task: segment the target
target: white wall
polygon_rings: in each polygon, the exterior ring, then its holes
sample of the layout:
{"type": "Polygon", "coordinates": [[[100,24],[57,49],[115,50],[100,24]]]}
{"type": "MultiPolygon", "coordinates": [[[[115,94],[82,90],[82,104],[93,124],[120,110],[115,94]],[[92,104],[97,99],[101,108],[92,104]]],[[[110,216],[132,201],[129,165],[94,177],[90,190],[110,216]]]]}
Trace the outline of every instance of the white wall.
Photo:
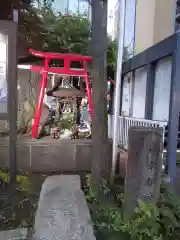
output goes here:
{"type": "Polygon", "coordinates": [[[132,84],[131,73],[129,73],[124,76],[123,88],[122,97],[122,115],[124,116],[128,116],[130,115],[131,101],[131,94],[132,84]]]}
{"type": "Polygon", "coordinates": [[[172,57],[168,57],[158,61],[156,68],[155,81],[154,99],[153,108],[153,120],[155,120],[168,121],[169,113],[170,90],[171,81],[172,57]]]}
{"type": "Polygon", "coordinates": [[[145,116],[145,107],[146,91],[147,73],[147,66],[140,68],[135,71],[134,88],[133,105],[133,117],[140,118],[144,118],[145,116]]]}

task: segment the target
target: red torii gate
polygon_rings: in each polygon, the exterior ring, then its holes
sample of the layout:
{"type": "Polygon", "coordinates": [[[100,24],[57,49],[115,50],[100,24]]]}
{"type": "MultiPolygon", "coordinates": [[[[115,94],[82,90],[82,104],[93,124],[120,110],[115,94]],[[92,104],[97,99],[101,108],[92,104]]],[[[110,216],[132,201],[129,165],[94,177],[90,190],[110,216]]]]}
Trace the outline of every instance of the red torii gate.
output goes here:
{"type": "Polygon", "coordinates": [[[64,76],[77,76],[84,77],[86,86],[86,90],[88,99],[89,107],[89,112],[91,120],[92,120],[92,97],[90,84],[88,76],[87,67],[87,63],[93,62],[92,61],[92,57],[87,56],[83,56],[75,54],[66,54],[56,53],[44,52],[36,51],[32,49],[29,50],[32,55],[33,55],[44,59],[44,66],[31,66],[30,69],[31,71],[38,72],[42,73],[42,77],[40,85],[40,91],[36,108],[32,130],[32,139],[36,139],[38,134],[38,129],[41,115],[41,111],[44,97],[45,89],[47,85],[47,81],[48,73],[53,73],[58,74],[64,76]],[[62,67],[50,67],[49,65],[51,60],[63,60],[64,62],[64,66],[62,67]],[[79,69],[71,68],[71,63],[74,62],[79,62],[82,64],[82,68],[79,69]]]}

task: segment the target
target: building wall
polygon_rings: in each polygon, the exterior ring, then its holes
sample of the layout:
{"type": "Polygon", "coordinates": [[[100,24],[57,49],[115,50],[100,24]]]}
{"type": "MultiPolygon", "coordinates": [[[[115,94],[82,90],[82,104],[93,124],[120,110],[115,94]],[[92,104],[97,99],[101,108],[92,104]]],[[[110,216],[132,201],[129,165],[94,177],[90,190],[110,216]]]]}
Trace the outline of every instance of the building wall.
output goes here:
{"type": "Polygon", "coordinates": [[[154,27],[154,35],[153,44],[154,44],[163,40],[174,33],[175,27],[175,11],[176,9],[175,0],[156,0],[155,10],[154,27]]]}
{"type": "Polygon", "coordinates": [[[143,51],[149,47],[153,45],[154,20],[155,16],[155,0],[137,0],[136,9],[136,17],[135,36],[135,54],[139,54],[138,53],[143,51]]]}
{"type": "Polygon", "coordinates": [[[175,4],[175,0],[137,0],[136,11],[136,16],[135,39],[135,53],[137,54],[141,52],[162,40],[163,40],[169,36],[174,33],[175,25],[175,9],[176,11],[175,4]]]}
{"type": "MultiPolygon", "coordinates": [[[[133,74],[132,72],[125,75],[123,81],[122,105],[122,112],[121,112],[123,116],[128,116],[138,118],[145,118],[146,93],[147,83],[147,66],[137,69],[133,74]]],[[[152,114],[152,120],[163,121],[168,121],[169,117],[170,94],[171,86],[172,64],[172,57],[167,57],[158,61],[155,68],[155,73],[154,92],[152,114]]]]}
{"type": "MultiPolygon", "coordinates": [[[[127,47],[130,53],[130,58],[132,55],[132,51],[134,55],[135,55],[147,49],[153,45],[163,40],[175,32],[176,5],[176,0],[126,0],[125,15],[125,21],[124,42],[124,46],[127,47]]],[[[117,26],[119,26],[120,19],[119,19],[117,14],[118,10],[121,6],[120,3],[121,1],[119,0],[115,8],[115,16],[114,31],[113,38],[118,37],[118,33],[117,26]]]]}

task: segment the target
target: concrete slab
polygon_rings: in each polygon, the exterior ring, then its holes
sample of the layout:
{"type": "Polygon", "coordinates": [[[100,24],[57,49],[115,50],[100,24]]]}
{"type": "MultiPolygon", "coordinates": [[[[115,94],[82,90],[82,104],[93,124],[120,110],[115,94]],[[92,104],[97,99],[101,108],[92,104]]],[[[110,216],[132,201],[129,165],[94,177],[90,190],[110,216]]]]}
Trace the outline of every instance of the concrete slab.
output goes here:
{"type": "Polygon", "coordinates": [[[33,172],[47,172],[50,170],[51,172],[60,171],[74,171],[76,168],[75,156],[76,152],[76,146],[74,145],[60,144],[62,145],[53,145],[35,146],[31,146],[31,168],[33,172]]]}
{"type": "Polygon", "coordinates": [[[117,163],[118,169],[118,175],[123,178],[125,178],[126,174],[126,169],[128,158],[128,153],[121,151],[120,150],[118,157],[118,165],[117,163]]]}
{"type": "Polygon", "coordinates": [[[25,171],[27,170],[28,171],[30,167],[30,146],[24,145],[18,145],[17,148],[17,168],[19,169],[23,169],[25,171]]]}
{"type": "Polygon", "coordinates": [[[77,176],[54,176],[47,178],[44,184],[43,184],[38,207],[37,212],[35,218],[35,233],[32,240],[41,240],[39,239],[48,240],[95,240],[92,226],[90,222],[91,221],[89,211],[86,202],[84,194],[80,188],[80,178],[77,176]]]}
{"type": "MultiPolygon", "coordinates": [[[[92,164],[92,140],[81,139],[75,140],[58,139],[56,140],[49,138],[49,137],[38,140],[32,140],[23,136],[18,139],[17,150],[17,169],[18,171],[40,173],[69,172],[86,171],[90,171],[92,164]]],[[[7,168],[9,163],[8,152],[9,154],[8,147],[9,143],[7,138],[0,138],[0,151],[1,155],[0,160],[0,165],[7,166],[7,168]]],[[[108,150],[109,159],[111,160],[111,149],[108,150]]]]}
{"type": "Polygon", "coordinates": [[[82,145],[77,145],[76,148],[76,167],[77,171],[84,171],[88,169],[90,170],[92,167],[92,145],[83,145],[83,148],[82,145]]]}
{"type": "Polygon", "coordinates": [[[11,230],[7,231],[4,231],[0,232],[0,239],[3,240],[26,240],[28,235],[28,232],[26,228],[20,228],[18,229],[11,230]]]}
{"type": "Polygon", "coordinates": [[[0,153],[1,157],[0,158],[0,165],[2,165],[8,167],[9,165],[8,157],[9,155],[9,150],[7,149],[9,149],[8,145],[1,145],[0,150],[1,155],[0,153]]]}

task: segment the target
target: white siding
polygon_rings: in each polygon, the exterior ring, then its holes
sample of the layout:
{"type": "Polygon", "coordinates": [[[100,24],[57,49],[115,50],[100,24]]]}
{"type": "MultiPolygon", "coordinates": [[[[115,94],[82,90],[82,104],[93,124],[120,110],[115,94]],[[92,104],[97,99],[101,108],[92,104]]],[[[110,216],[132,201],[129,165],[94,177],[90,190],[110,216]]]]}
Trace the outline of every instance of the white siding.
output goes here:
{"type": "Polygon", "coordinates": [[[144,67],[137,69],[135,72],[134,92],[133,105],[133,117],[140,118],[144,118],[145,116],[145,107],[146,91],[147,73],[147,67],[144,67]]]}
{"type": "Polygon", "coordinates": [[[170,56],[159,61],[158,62],[156,67],[155,82],[154,96],[153,111],[153,120],[156,120],[167,121],[169,116],[169,108],[170,96],[171,76],[172,63],[172,59],[170,56]]]}
{"type": "Polygon", "coordinates": [[[131,93],[132,85],[131,76],[130,74],[126,74],[124,77],[123,89],[122,98],[122,115],[124,116],[128,116],[130,115],[131,99],[131,93]]]}

